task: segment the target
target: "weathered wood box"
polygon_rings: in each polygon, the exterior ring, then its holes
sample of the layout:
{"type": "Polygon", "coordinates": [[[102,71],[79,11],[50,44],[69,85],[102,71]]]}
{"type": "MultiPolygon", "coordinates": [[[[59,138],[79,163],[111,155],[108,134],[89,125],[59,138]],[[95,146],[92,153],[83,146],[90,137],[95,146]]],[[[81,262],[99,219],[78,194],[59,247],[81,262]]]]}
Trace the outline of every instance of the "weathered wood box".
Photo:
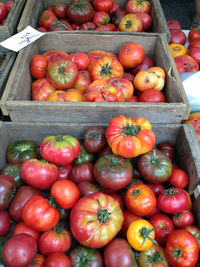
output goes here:
{"type": "MultiPolygon", "coordinates": [[[[156,144],[166,141],[174,145],[175,149],[176,162],[179,167],[186,171],[190,179],[189,184],[187,189],[191,195],[200,181],[200,162],[199,158],[200,152],[200,147],[198,143],[194,129],[191,125],[173,125],[167,124],[165,125],[159,124],[153,126],[153,130],[156,136],[156,144]]],[[[18,140],[33,140],[39,146],[42,138],[48,135],[60,135],[68,134],[80,139],[83,135],[88,126],[97,125],[97,124],[71,123],[39,123],[17,122],[0,122],[0,155],[1,159],[0,164],[0,169],[6,165],[6,153],[8,145],[12,142],[18,140]]],[[[107,127],[107,124],[98,124],[103,126],[107,127]]],[[[199,219],[199,214],[195,214],[196,215],[199,219]]]]}
{"type": "MultiPolygon", "coordinates": [[[[7,17],[3,26],[0,26],[0,42],[8,38],[17,32],[17,26],[21,17],[21,16],[23,9],[24,6],[26,2],[26,0],[16,0],[11,9],[7,17]]],[[[6,0],[1,0],[1,2],[5,4],[8,1],[6,0]]],[[[0,46],[0,51],[4,51],[4,48],[0,46]]]]}
{"type": "Polygon", "coordinates": [[[130,35],[118,34],[113,35],[107,34],[78,34],[68,32],[66,33],[51,33],[43,37],[19,52],[0,103],[1,108],[4,115],[9,115],[12,121],[59,122],[80,122],[89,123],[94,122],[106,123],[114,116],[121,114],[128,116],[135,117],[142,116],[154,123],[178,123],[188,118],[190,111],[189,103],[183,87],[173,59],[168,48],[168,44],[163,34],[130,35]],[[129,42],[135,42],[143,45],[146,55],[150,56],[155,61],[156,65],[165,69],[166,73],[166,84],[163,92],[166,99],[166,103],[144,103],[140,102],[110,103],[106,102],[102,103],[84,102],[50,102],[44,101],[40,102],[31,100],[31,84],[33,80],[29,70],[29,65],[31,60],[34,55],[46,52],[46,51],[56,49],[63,50],[69,53],[80,51],[87,52],[94,50],[104,50],[118,54],[122,46],[129,42]]]}
{"type": "MultiPolygon", "coordinates": [[[[37,28],[39,23],[39,18],[43,10],[50,6],[56,2],[56,0],[27,0],[27,2],[23,13],[17,28],[18,33],[20,31],[29,25],[35,28],[37,28]]],[[[151,32],[160,33],[164,33],[167,35],[167,39],[170,40],[170,34],[164,14],[159,0],[148,0],[151,4],[151,11],[152,23],[151,32]]],[[[128,1],[126,0],[115,0],[115,3],[119,4],[119,5],[121,9],[125,9],[126,5],[128,1]]],[[[65,3],[69,5],[72,1],[70,0],[62,0],[58,1],[61,2],[65,3]]],[[[90,33],[97,33],[94,31],[90,31],[90,33]]]]}

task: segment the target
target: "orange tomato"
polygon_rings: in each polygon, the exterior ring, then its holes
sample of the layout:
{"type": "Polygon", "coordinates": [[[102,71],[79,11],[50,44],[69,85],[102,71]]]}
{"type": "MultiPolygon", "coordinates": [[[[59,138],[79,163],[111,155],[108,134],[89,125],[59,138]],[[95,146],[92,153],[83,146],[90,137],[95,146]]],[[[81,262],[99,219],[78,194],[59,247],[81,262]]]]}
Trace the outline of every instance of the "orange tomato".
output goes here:
{"type": "Polygon", "coordinates": [[[187,54],[187,50],[186,47],[180,44],[176,43],[172,43],[168,45],[170,46],[169,47],[171,52],[173,56],[174,57],[182,55],[186,55],[187,54]]]}
{"type": "Polygon", "coordinates": [[[66,101],[65,98],[65,94],[66,92],[62,90],[58,90],[54,91],[52,94],[51,93],[47,99],[47,101],[55,101],[62,102],[66,101]]]}
{"type": "Polygon", "coordinates": [[[66,92],[65,93],[65,101],[70,102],[83,102],[84,100],[84,96],[83,92],[79,91],[81,90],[75,89],[71,89],[66,92]]]}

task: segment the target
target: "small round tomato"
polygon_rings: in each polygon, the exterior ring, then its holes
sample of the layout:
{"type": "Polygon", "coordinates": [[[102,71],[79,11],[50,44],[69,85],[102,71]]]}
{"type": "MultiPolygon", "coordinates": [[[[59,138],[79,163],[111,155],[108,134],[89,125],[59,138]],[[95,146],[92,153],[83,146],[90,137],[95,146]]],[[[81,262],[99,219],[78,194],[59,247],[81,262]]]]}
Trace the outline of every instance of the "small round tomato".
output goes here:
{"type": "Polygon", "coordinates": [[[193,212],[191,212],[187,210],[184,211],[180,213],[174,214],[173,215],[172,220],[176,228],[183,228],[189,225],[192,225],[194,221],[194,217],[192,213],[193,212]]]}
{"type": "Polygon", "coordinates": [[[89,59],[87,55],[88,54],[86,54],[82,52],[76,52],[71,54],[70,54],[68,58],[71,61],[76,64],[79,70],[86,70],[89,64],[89,59]]]}
{"type": "Polygon", "coordinates": [[[84,136],[84,145],[86,149],[90,152],[94,153],[98,152],[105,147],[106,143],[105,130],[103,127],[99,126],[91,126],[85,131],[84,136]]]}
{"type": "Polygon", "coordinates": [[[45,56],[43,55],[38,54],[38,55],[33,56],[33,58],[31,60],[30,65],[30,69],[31,75],[35,78],[39,79],[44,77],[45,76],[48,62],[45,56]]]}
{"type": "Polygon", "coordinates": [[[136,185],[132,185],[127,191],[125,197],[125,203],[128,209],[135,214],[139,216],[144,216],[153,210],[156,206],[156,199],[155,195],[149,186],[148,186],[144,184],[134,184],[136,185]]]}
{"type": "Polygon", "coordinates": [[[164,246],[170,233],[174,230],[174,226],[170,218],[164,214],[159,213],[150,218],[149,222],[151,223],[154,228],[155,226],[155,239],[158,243],[159,245],[164,246]]]}
{"type": "Polygon", "coordinates": [[[101,26],[105,26],[109,23],[110,19],[110,18],[109,14],[103,11],[100,11],[96,12],[93,18],[93,22],[97,27],[101,26]]]}
{"type": "Polygon", "coordinates": [[[144,56],[144,58],[142,62],[131,70],[131,74],[132,72],[134,76],[135,75],[141,70],[146,70],[150,68],[155,66],[154,62],[153,61],[150,57],[146,56],[144,56]]]}
{"type": "Polygon", "coordinates": [[[48,256],[45,261],[43,266],[46,267],[70,267],[71,265],[70,266],[70,261],[68,257],[63,253],[59,252],[55,252],[57,253],[53,253],[48,256]]]}
{"type": "Polygon", "coordinates": [[[53,11],[58,18],[65,18],[67,14],[67,12],[68,6],[66,4],[62,3],[54,3],[52,7],[53,11]]]}
{"type": "Polygon", "coordinates": [[[135,13],[138,15],[142,22],[142,31],[146,31],[151,27],[152,23],[152,19],[150,15],[146,13],[142,12],[138,13],[135,13]]]}
{"type": "Polygon", "coordinates": [[[108,12],[112,9],[113,5],[113,0],[94,0],[94,3],[93,4],[96,10],[99,11],[103,11],[108,12]]]}
{"type": "Polygon", "coordinates": [[[47,78],[40,78],[42,79],[38,79],[32,83],[31,92],[32,90],[32,100],[37,101],[46,101],[47,99],[56,89],[50,82],[47,78]]]}
{"type": "Polygon", "coordinates": [[[54,15],[53,11],[48,10],[44,10],[42,13],[42,14],[39,19],[39,25],[42,27],[46,28],[48,31],[49,26],[53,21],[57,20],[57,18],[55,14],[54,15]]]}
{"type": "Polygon", "coordinates": [[[38,240],[40,235],[39,231],[36,230],[28,226],[23,222],[19,222],[15,227],[13,230],[12,235],[14,236],[20,234],[28,234],[30,235],[37,240],[38,240]]]}
{"type": "Polygon", "coordinates": [[[156,197],[161,193],[164,191],[164,187],[160,184],[152,184],[148,183],[147,185],[151,188],[154,193],[156,197]]]}
{"type": "Polygon", "coordinates": [[[78,200],[79,198],[79,190],[77,186],[72,182],[68,180],[57,180],[53,185],[51,189],[51,193],[52,197],[56,200],[57,203],[61,208],[68,209],[72,208],[78,200]]]}
{"type": "Polygon", "coordinates": [[[187,185],[189,181],[189,178],[185,171],[182,171],[184,170],[177,168],[179,169],[172,170],[171,176],[170,176],[168,180],[169,184],[170,184],[175,187],[181,188],[185,188],[187,185]]]}
{"type": "Polygon", "coordinates": [[[188,39],[190,43],[192,41],[200,38],[200,29],[198,28],[195,28],[191,29],[188,35],[188,39]]]}
{"type": "Polygon", "coordinates": [[[174,149],[172,145],[166,142],[164,142],[160,143],[157,147],[157,148],[172,160],[174,159],[175,154],[174,149]]]}
{"type": "Polygon", "coordinates": [[[7,234],[10,230],[11,226],[9,213],[8,212],[4,210],[5,211],[0,211],[0,236],[3,236],[7,234]]]}
{"type": "Polygon", "coordinates": [[[142,251],[149,249],[153,245],[154,241],[156,243],[154,239],[155,237],[155,231],[153,227],[148,221],[141,219],[139,220],[133,221],[129,226],[127,232],[127,239],[129,243],[135,250],[142,251]]]}
{"type": "Polygon", "coordinates": [[[159,91],[155,89],[149,89],[142,92],[142,93],[139,97],[139,102],[143,102],[160,103],[165,102],[165,98],[162,92],[159,91]]]}

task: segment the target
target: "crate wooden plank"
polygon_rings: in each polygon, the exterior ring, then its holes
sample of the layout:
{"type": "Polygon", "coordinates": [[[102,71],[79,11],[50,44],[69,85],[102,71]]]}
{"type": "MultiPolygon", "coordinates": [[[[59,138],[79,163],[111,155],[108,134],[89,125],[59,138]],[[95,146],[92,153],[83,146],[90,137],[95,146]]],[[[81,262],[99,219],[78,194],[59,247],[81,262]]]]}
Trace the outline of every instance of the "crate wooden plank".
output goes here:
{"type": "MultiPolygon", "coordinates": [[[[165,141],[170,143],[175,146],[176,157],[176,161],[178,165],[186,171],[189,176],[189,181],[188,190],[191,195],[200,181],[200,162],[199,157],[200,153],[200,149],[193,127],[190,125],[170,125],[157,124],[153,126],[153,130],[156,136],[156,144],[158,144],[165,141]]],[[[0,151],[1,155],[0,168],[1,168],[5,165],[6,161],[5,155],[8,144],[16,140],[20,140],[27,139],[33,140],[38,146],[44,136],[51,135],[68,134],[73,136],[79,139],[83,138],[84,133],[88,126],[94,125],[101,125],[96,123],[84,124],[86,123],[39,123],[17,122],[0,122],[0,151]]],[[[105,127],[108,125],[106,124],[100,124],[105,127]]]]}
{"type": "MultiPolygon", "coordinates": [[[[8,38],[17,32],[17,26],[21,16],[26,0],[16,0],[11,9],[7,17],[3,26],[0,26],[0,41],[2,41],[8,38]]],[[[0,46],[0,51],[5,51],[5,49],[4,48],[0,46]]],[[[8,1],[6,0],[1,0],[4,4],[8,1]]]]}
{"type": "Polygon", "coordinates": [[[199,212],[200,206],[200,185],[197,185],[199,186],[195,189],[194,196],[193,208],[193,212],[196,216],[195,215],[196,222],[196,226],[197,224],[199,228],[200,226],[200,210],[199,212]]]}
{"type": "MultiPolygon", "coordinates": [[[[43,10],[52,5],[57,1],[53,0],[39,0],[41,1],[33,0],[27,0],[27,2],[23,13],[19,23],[17,29],[18,32],[22,30],[29,25],[35,28],[37,28],[39,23],[39,18],[43,10]]],[[[148,0],[151,4],[152,28],[152,32],[161,33],[165,33],[169,42],[170,39],[170,34],[164,14],[159,0],[148,0]]],[[[115,3],[119,4],[119,5],[121,9],[125,9],[127,1],[125,0],[115,0],[115,3]]],[[[71,0],[60,0],[59,2],[65,3],[69,5],[71,2],[71,0]]],[[[90,33],[95,33],[95,31],[90,31],[90,33]]]]}
{"type": "Polygon", "coordinates": [[[113,35],[107,34],[101,34],[91,35],[87,33],[83,34],[76,34],[68,32],[66,33],[52,33],[44,36],[29,46],[19,52],[16,61],[0,103],[1,108],[4,115],[9,115],[12,121],[29,121],[70,122],[97,122],[106,123],[114,116],[121,114],[134,117],[139,116],[144,116],[153,123],[178,123],[188,118],[190,112],[190,108],[188,100],[181,82],[178,78],[177,70],[173,64],[173,59],[169,57],[167,52],[168,46],[166,39],[163,35],[156,34],[134,35],[135,36],[120,34],[113,35]],[[29,69],[29,65],[32,57],[36,54],[43,53],[49,50],[56,49],[64,50],[69,53],[80,51],[87,52],[95,49],[109,51],[118,54],[122,46],[129,42],[135,42],[143,45],[147,55],[153,58],[158,66],[163,67],[166,72],[166,85],[164,91],[167,103],[136,103],[132,102],[118,103],[66,102],[45,102],[31,101],[31,85],[32,79],[29,69]]]}

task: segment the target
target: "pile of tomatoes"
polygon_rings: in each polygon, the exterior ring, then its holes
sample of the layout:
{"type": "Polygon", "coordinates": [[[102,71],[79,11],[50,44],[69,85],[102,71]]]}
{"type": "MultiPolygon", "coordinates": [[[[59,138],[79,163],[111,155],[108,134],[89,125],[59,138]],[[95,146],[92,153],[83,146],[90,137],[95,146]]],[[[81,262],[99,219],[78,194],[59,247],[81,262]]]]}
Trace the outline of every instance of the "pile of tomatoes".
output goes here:
{"type": "Polygon", "coordinates": [[[160,91],[164,88],[165,82],[165,70],[160,67],[156,66],[151,58],[145,55],[145,51],[142,45],[135,43],[128,43],[121,47],[118,57],[114,53],[97,50],[89,51],[89,53],[77,52],[71,54],[58,50],[51,50],[41,54],[35,55],[30,62],[30,72],[33,77],[37,79],[32,84],[32,99],[36,101],[52,101],[83,102],[83,101],[92,102],[165,102],[164,94],[160,91]]]}
{"type": "Polygon", "coordinates": [[[3,2],[0,2],[0,26],[4,25],[6,19],[11,9],[13,4],[14,4],[14,1],[7,1],[5,5],[3,2]]]}
{"type": "Polygon", "coordinates": [[[110,31],[138,32],[145,31],[150,28],[152,23],[152,19],[150,15],[151,9],[151,5],[148,1],[144,0],[128,0],[125,11],[120,9],[120,6],[112,0],[94,0],[92,4],[91,0],[72,0],[72,2],[69,6],[63,3],[56,3],[43,11],[40,17],[38,30],[46,32],[47,31],[59,31],[82,30],[110,31]]]}
{"type": "Polygon", "coordinates": [[[92,126],[85,131],[81,142],[72,136],[67,135],[47,136],[42,139],[38,151],[34,142],[29,140],[11,142],[7,149],[7,156],[8,164],[1,170],[0,181],[0,261],[8,267],[31,267],[35,266],[52,267],[87,266],[109,267],[148,266],[188,266],[193,267],[197,263],[200,245],[200,229],[193,225],[194,218],[191,212],[192,205],[190,197],[185,188],[188,183],[189,177],[183,170],[174,163],[175,152],[173,146],[165,142],[160,144],[155,148],[155,136],[151,128],[151,124],[143,118],[131,119],[121,115],[111,120],[106,130],[99,126],[92,126]]]}
{"type": "Polygon", "coordinates": [[[178,21],[174,20],[170,20],[169,22],[168,20],[168,26],[170,30],[171,36],[169,47],[173,56],[179,73],[190,72],[195,72],[199,70],[200,62],[200,31],[198,28],[194,28],[189,31],[188,38],[189,44],[188,49],[184,46],[187,40],[185,33],[181,30],[181,26],[178,21]]]}

